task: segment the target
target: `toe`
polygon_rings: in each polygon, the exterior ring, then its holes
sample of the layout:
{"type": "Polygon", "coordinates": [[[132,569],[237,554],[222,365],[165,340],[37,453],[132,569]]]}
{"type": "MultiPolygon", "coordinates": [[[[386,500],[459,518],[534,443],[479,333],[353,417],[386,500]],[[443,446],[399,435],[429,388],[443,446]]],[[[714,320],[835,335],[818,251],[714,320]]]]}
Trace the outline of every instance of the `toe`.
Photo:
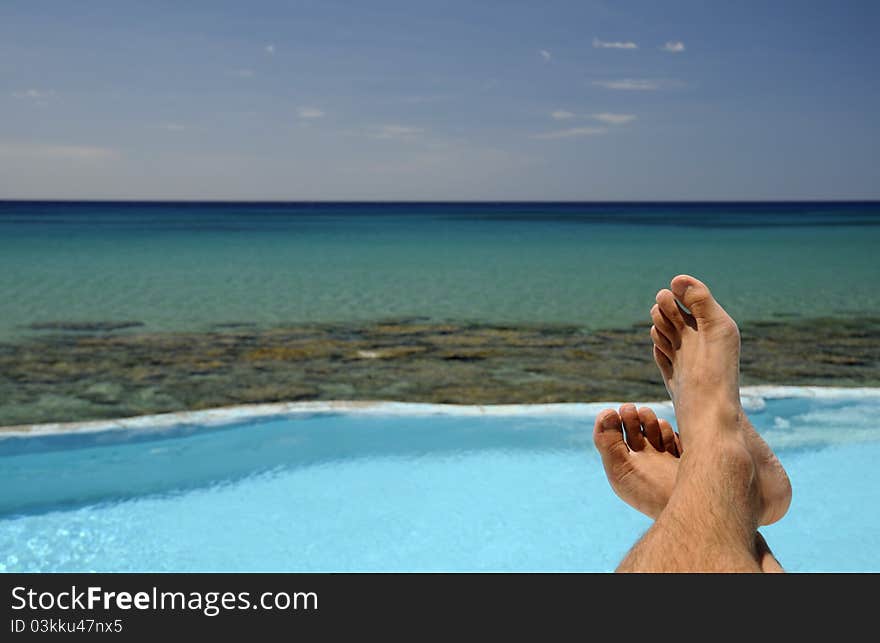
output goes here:
{"type": "Polygon", "coordinates": [[[657,417],[653,410],[647,407],[642,407],[637,410],[642,427],[644,435],[648,443],[657,451],[664,451],[663,440],[662,442],[660,425],[657,417]]]}
{"type": "Polygon", "coordinates": [[[674,355],[675,351],[669,339],[658,330],[655,325],[650,328],[650,335],[654,345],[657,348],[671,361],[674,355]]]}
{"type": "Polygon", "coordinates": [[[709,289],[704,283],[689,275],[678,275],[671,280],[671,290],[675,297],[698,319],[706,319],[723,314],[723,310],[712,295],[709,289]]]}
{"type": "Polygon", "coordinates": [[[634,404],[625,404],[620,407],[619,413],[622,420],[626,436],[627,443],[630,449],[634,451],[641,451],[645,446],[645,439],[641,427],[641,422],[636,408],[634,404]]]}
{"type": "Polygon", "coordinates": [[[662,314],[669,320],[676,330],[680,332],[686,325],[685,319],[681,310],[676,302],[675,297],[670,289],[661,289],[656,296],[656,301],[662,314]]]}
{"type": "Polygon", "coordinates": [[[673,375],[673,368],[670,359],[656,346],[654,346],[653,351],[654,359],[665,381],[671,380],[673,375]]]}
{"type": "Polygon", "coordinates": [[[659,304],[655,304],[652,308],[650,313],[652,322],[659,332],[667,338],[672,346],[677,349],[681,343],[681,337],[674,325],[661,311],[659,304]]]}
{"type": "Polygon", "coordinates": [[[626,458],[629,452],[623,437],[621,418],[614,409],[605,409],[597,416],[594,428],[594,443],[602,458],[606,468],[626,458]]]}
{"type": "Polygon", "coordinates": [[[670,423],[664,419],[660,419],[658,422],[662,445],[662,450],[677,456],[681,454],[680,453],[676,439],[676,435],[670,423]]]}

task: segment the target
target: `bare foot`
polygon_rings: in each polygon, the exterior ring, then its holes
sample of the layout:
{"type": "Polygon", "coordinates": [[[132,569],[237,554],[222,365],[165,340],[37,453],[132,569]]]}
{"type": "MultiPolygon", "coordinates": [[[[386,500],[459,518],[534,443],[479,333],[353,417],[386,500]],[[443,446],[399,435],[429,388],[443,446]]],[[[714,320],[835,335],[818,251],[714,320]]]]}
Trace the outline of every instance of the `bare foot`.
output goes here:
{"type": "MultiPolygon", "coordinates": [[[[603,410],[597,417],[594,428],[594,443],[601,456],[608,481],[618,497],[637,510],[656,521],[671,497],[680,465],[681,441],[668,421],[658,418],[651,408],[645,407],[637,408],[632,404],[623,404],[618,412],[611,408],[603,410]]],[[[756,534],[755,548],[762,571],[769,573],[778,573],[784,571],[760,534],[756,534]]]]}
{"type": "Polygon", "coordinates": [[[626,404],[620,407],[619,413],[613,409],[605,409],[597,417],[594,430],[594,442],[601,456],[608,480],[616,494],[625,502],[647,516],[656,519],[666,505],[674,487],[679,464],[680,442],[668,421],[658,418],[650,408],[644,407],[637,410],[634,404],[626,404]]]}
{"type": "Polygon", "coordinates": [[[717,439],[713,426],[735,426],[754,463],[761,507],[759,524],[766,525],[778,521],[786,512],[791,502],[791,486],[783,467],[767,444],[757,433],[742,408],[739,393],[739,372],[740,338],[737,325],[712,296],[706,285],[689,275],[679,275],[671,281],[670,288],[659,291],[651,315],[654,324],[651,330],[654,356],[674,405],[683,447],[717,439]],[[675,302],[680,302],[689,312],[684,310],[675,302]]]}

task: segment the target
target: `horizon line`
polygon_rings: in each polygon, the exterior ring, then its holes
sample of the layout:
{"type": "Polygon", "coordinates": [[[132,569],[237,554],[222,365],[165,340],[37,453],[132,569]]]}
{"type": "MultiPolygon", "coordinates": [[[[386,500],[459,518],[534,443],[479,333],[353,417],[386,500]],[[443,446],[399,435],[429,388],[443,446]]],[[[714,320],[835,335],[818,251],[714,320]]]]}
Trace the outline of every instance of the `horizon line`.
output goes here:
{"type": "Polygon", "coordinates": [[[36,198],[0,197],[0,203],[69,203],[166,204],[324,204],[415,204],[419,205],[440,204],[714,204],[813,203],[817,204],[848,203],[880,203],[880,197],[872,198],[794,198],[742,199],[598,199],[594,200],[576,199],[434,199],[430,200],[408,199],[232,199],[198,198],[36,198]]]}

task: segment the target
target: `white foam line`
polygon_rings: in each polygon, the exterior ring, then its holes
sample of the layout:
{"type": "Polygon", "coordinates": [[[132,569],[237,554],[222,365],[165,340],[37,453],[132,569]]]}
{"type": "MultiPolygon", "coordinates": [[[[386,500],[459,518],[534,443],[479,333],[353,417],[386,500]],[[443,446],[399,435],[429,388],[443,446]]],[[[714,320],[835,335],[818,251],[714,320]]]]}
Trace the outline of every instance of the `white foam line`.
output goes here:
{"type": "MultiPolygon", "coordinates": [[[[257,420],[326,414],[338,414],[372,416],[422,416],[439,415],[468,417],[481,416],[561,416],[574,417],[593,416],[604,408],[619,406],[621,402],[501,405],[467,405],[412,403],[381,401],[326,401],[322,402],[295,402],[225,407],[199,411],[191,411],[86,422],[36,424],[0,427],[0,439],[16,437],[40,437],[59,434],[90,433],[117,430],[144,431],[160,431],[183,426],[214,427],[257,420]]],[[[880,388],[806,387],[782,386],[750,386],[741,389],[745,406],[749,409],[762,408],[765,399],[804,398],[833,399],[865,399],[880,400],[880,388]]],[[[661,413],[672,414],[671,402],[643,402],[661,413]]]]}
{"type": "Polygon", "coordinates": [[[880,399],[880,388],[855,387],[784,386],[774,385],[760,385],[756,386],[741,387],[742,396],[758,397],[769,399],[802,398],[835,399],[880,399]]]}
{"type": "MultiPolygon", "coordinates": [[[[58,434],[87,433],[120,430],[160,431],[183,426],[198,426],[213,427],[258,420],[327,414],[339,414],[369,416],[399,416],[420,417],[438,415],[470,417],[481,416],[567,416],[574,417],[595,414],[605,407],[622,404],[621,402],[506,405],[463,405],[395,402],[384,401],[364,402],[342,401],[297,402],[225,407],[201,411],[190,411],[86,422],[36,424],[0,427],[0,439],[12,437],[39,437],[58,434]]],[[[671,412],[671,402],[649,403],[658,410],[668,407],[671,412]]]]}

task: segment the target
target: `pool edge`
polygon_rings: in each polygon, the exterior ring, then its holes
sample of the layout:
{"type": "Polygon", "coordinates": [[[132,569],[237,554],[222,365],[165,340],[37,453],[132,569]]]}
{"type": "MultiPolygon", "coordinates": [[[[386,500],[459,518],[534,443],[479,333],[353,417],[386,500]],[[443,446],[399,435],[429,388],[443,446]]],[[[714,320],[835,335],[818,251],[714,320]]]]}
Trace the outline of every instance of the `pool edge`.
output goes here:
{"type": "MultiPolygon", "coordinates": [[[[27,424],[0,427],[0,440],[13,437],[41,437],[55,434],[88,433],[115,430],[162,429],[186,425],[219,426],[275,417],[293,417],[319,414],[388,415],[422,416],[429,415],[490,416],[576,415],[597,412],[602,408],[619,404],[621,401],[578,403],[500,405],[466,405],[380,401],[339,401],[303,401],[230,406],[196,411],[186,411],[104,420],[62,423],[27,424]]],[[[761,385],[742,387],[741,392],[746,410],[757,410],[763,407],[765,399],[802,398],[836,398],[851,399],[880,398],[880,388],[810,387],[761,385]]],[[[642,403],[671,410],[670,401],[643,401],[642,403]]]]}

